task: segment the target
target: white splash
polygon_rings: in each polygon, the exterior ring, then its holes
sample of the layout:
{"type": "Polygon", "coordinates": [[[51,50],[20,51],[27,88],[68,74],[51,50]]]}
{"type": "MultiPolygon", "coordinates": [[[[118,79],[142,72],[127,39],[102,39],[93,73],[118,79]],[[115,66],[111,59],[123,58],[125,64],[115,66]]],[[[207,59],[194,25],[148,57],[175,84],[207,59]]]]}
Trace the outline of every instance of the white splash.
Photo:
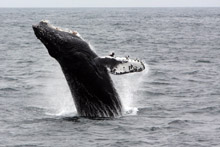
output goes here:
{"type": "Polygon", "coordinates": [[[44,96],[46,100],[47,104],[47,109],[49,109],[47,113],[47,115],[63,116],[67,116],[69,115],[74,116],[77,114],[73,99],[70,91],[65,78],[60,68],[56,67],[51,75],[49,75],[53,77],[51,77],[45,81],[46,87],[44,91],[44,96]]]}
{"type": "Polygon", "coordinates": [[[137,73],[132,73],[124,75],[112,75],[113,80],[115,84],[115,86],[122,102],[123,108],[123,115],[136,115],[138,111],[138,109],[136,103],[136,99],[138,99],[138,96],[135,94],[137,93],[139,88],[142,86],[143,82],[143,81],[149,70],[149,68],[147,64],[143,64],[145,65],[145,70],[141,72],[137,73]]]}

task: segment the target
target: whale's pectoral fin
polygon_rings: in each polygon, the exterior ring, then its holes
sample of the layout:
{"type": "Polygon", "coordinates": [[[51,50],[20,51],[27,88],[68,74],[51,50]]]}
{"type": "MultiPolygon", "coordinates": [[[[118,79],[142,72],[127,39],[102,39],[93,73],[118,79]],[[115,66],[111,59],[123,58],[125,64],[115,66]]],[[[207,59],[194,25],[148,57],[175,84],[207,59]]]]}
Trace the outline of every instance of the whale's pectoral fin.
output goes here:
{"type": "Polygon", "coordinates": [[[117,75],[125,74],[135,72],[140,72],[144,70],[145,68],[144,63],[139,60],[135,60],[127,58],[115,57],[105,56],[107,57],[97,57],[95,58],[95,62],[98,64],[103,65],[108,69],[110,73],[117,75]]]}

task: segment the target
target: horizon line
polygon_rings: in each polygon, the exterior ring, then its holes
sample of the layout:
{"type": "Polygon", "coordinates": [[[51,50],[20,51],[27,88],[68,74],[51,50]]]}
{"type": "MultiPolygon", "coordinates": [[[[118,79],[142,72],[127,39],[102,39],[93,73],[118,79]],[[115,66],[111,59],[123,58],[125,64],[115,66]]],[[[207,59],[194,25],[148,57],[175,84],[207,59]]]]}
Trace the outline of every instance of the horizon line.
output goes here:
{"type": "Polygon", "coordinates": [[[44,7],[28,7],[30,6],[24,7],[1,7],[0,5],[0,8],[220,8],[220,6],[149,6],[143,7],[139,6],[141,7],[137,6],[137,7],[124,6],[120,7],[122,6],[111,6],[109,7],[107,6],[108,7],[100,6],[95,7],[91,6],[85,6],[69,7],[46,7],[42,6],[44,7]]]}

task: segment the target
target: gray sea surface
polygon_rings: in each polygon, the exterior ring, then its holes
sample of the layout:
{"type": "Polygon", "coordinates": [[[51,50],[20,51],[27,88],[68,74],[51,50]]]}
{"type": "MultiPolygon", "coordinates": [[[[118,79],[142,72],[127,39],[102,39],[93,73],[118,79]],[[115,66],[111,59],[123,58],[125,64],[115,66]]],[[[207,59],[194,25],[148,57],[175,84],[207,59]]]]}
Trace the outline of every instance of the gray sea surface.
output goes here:
{"type": "Polygon", "coordinates": [[[220,8],[80,8],[58,9],[13,9],[1,8],[0,13],[0,146],[17,147],[68,147],[72,146],[83,147],[89,146],[100,147],[148,147],[220,147],[220,8]],[[128,55],[132,58],[139,58],[145,62],[147,69],[143,72],[116,76],[112,77],[124,107],[124,115],[114,119],[95,120],[77,117],[77,113],[69,90],[59,65],[54,59],[50,57],[45,47],[35,36],[31,26],[43,19],[49,20],[52,24],[77,31],[91,44],[98,55],[103,56],[107,55],[114,51],[116,56],[123,57],[128,55]]]}

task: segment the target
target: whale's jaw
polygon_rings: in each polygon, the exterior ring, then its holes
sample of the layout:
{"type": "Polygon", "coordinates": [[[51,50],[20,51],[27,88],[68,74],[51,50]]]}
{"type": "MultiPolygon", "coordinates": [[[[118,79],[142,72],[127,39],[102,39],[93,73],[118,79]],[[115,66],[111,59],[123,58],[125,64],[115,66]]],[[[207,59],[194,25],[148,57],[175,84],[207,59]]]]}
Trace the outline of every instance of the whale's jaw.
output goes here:
{"type": "Polygon", "coordinates": [[[95,60],[98,56],[92,51],[87,42],[86,42],[76,33],[72,33],[68,31],[64,31],[57,28],[48,24],[48,22],[42,21],[37,25],[32,26],[36,36],[45,45],[48,50],[49,54],[56,59],[59,63],[62,69],[68,84],[74,100],[78,114],[81,116],[92,118],[97,117],[116,117],[122,115],[122,106],[118,95],[114,87],[111,79],[105,66],[101,64],[97,64],[95,60]]]}
{"type": "MultiPolygon", "coordinates": [[[[32,27],[33,29],[37,38],[45,45],[48,50],[49,54],[53,57],[58,60],[62,58],[64,54],[70,54],[74,51],[80,50],[82,48],[89,48],[89,47],[88,43],[83,40],[78,32],[69,30],[62,29],[54,26],[48,23],[48,21],[42,21],[38,23],[40,24],[34,25],[32,27]]],[[[93,57],[98,55],[94,55],[94,52],[93,57]]]]}

